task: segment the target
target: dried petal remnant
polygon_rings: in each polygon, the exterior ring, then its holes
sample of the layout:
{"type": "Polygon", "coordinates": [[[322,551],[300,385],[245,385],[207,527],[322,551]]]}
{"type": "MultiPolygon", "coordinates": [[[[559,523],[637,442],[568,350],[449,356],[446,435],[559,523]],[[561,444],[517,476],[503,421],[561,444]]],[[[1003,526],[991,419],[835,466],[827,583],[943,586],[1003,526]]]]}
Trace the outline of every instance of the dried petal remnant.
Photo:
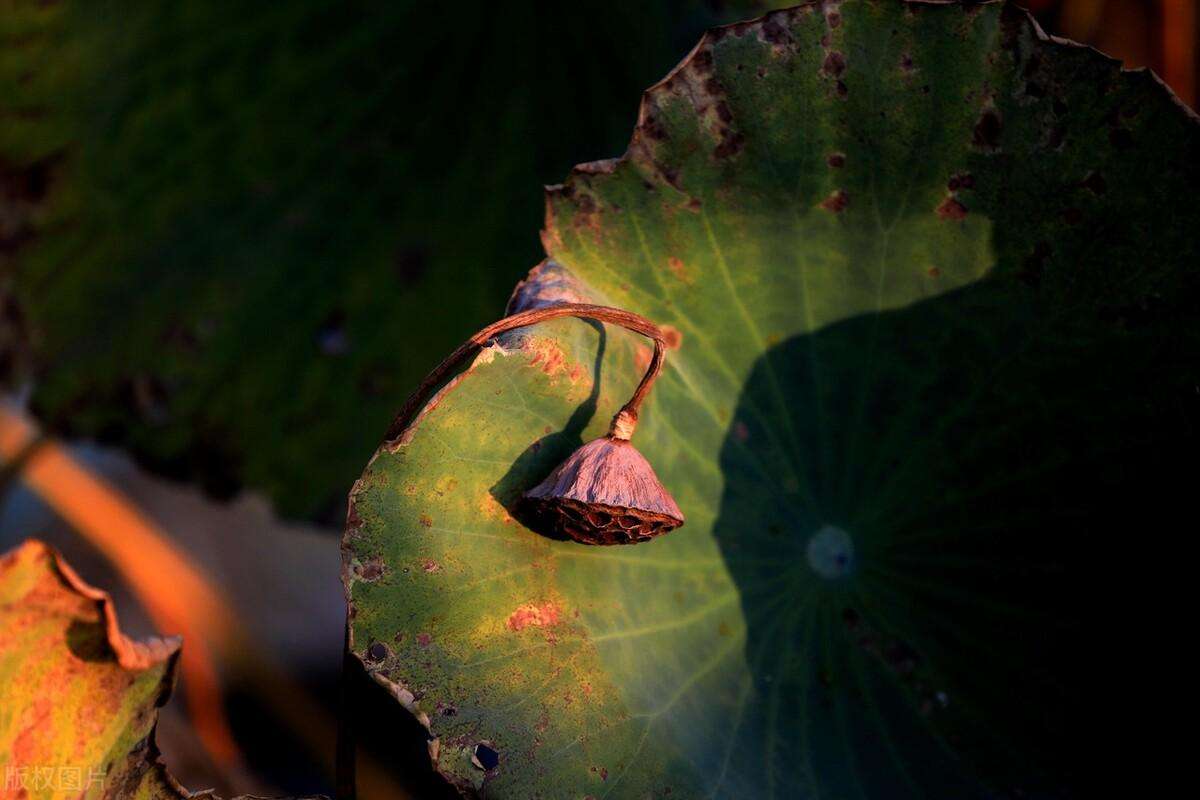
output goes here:
{"type": "Polygon", "coordinates": [[[525,494],[528,508],[548,530],[586,544],[610,545],[641,542],[669,532],[683,524],[684,518],[676,503],[659,481],[647,460],[626,440],[605,435],[580,448],[539,485],[525,494]]]}

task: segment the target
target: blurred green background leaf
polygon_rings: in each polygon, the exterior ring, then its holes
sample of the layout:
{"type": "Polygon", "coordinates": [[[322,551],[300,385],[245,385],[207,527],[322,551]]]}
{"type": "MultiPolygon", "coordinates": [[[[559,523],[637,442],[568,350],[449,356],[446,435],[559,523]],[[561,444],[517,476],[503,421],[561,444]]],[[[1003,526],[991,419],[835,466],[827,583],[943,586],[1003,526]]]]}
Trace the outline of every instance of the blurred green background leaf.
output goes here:
{"type": "Polygon", "coordinates": [[[676,62],[705,27],[752,13],[758,4],[551,2],[488,4],[303,2],[240,6],[200,2],[13,4],[0,21],[1,166],[11,211],[5,248],[6,370],[12,383],[34,371],[33,407],[53,431],[121,444],[158,472],[199,481],[220,497],[247,486],[263,490],[285,515],[340,518],[346,492],[397,407],[427,369],[475,328],[500,314],[512,283],[540,257],[541,183],[557,182],[581,156],[621,153],[641,91],[676,62]]]}

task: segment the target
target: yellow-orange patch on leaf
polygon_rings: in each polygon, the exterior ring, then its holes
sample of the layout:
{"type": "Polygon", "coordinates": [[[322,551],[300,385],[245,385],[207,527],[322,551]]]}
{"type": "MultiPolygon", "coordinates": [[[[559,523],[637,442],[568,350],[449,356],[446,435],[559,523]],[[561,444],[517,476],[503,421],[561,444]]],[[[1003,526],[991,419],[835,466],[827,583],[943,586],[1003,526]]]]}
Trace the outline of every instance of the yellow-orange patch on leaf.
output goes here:
{"type": "Polygon", "coordinates": [[[559,622],[560,609],[556,603],[548,602],[542,605],[532,604],[524,604],[516,608],[507,618],[506,625],[511,631],[520,631],[530,626],[539,627],[547,627],[555,625],[559,622]]]}
{"type": "Polygon", "coordinates": [[[636,345],[634,352],[634,359],[635,367],[640,371],[645,371],[649,366],[653,352],[650,346],[642,345],[636,345]]]}
{"type": "Polygon", "coordinates": [[[476,506],[479,513],[488,519],[493,519],[498,520],[505,524],[512,524],[514,521],[506,508],[494,497],[489,493],[484,493],[476,506]]]}
{"type": "Polygon", "coordinates": [[[539,337],[529,340],[525,346],[533,353],[528,363],[532,366],[539,366],[542,371],[548,375],[553,375],[564,369],[567,361],[566,355],[559,344],[551,339],[539,337]]]}
{"type": "Polygon", "coordinates": [[[689,271],[683,261],[677,257],[672,256],[667,259],[667,265],[670,271],[676,278],[685,283],[691,283],[692,279],[689,271]]]}

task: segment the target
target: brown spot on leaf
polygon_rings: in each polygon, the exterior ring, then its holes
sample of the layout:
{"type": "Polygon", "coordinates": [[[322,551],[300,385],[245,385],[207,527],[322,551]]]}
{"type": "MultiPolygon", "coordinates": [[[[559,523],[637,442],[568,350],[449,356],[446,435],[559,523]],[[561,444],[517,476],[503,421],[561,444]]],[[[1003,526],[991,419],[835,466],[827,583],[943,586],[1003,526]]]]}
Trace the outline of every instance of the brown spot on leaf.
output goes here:
{"type": "Polygon", "coordinates": [[[843,81],[839,80],[836,85],[836,90],[837,94],[841,97],[846,97],[848,94],[848,87],[843,81]]]}
{"type": "Polygon", "coordinates": [[[419,518],[419,523],[424,527],[429,528],[433,526],[433,522],[430,516],[426,514],[421,514],[419,518]]]}
{"type": "Polygon", "coordinates": [[[791,40],[791,36],[783,20],[783,14],[771,14],[765,20],[762,26],[763,38],[768,42],[774,45],[787,45],[791,40]]]}
{"type": "Polygon", "coordinates": [[[829,27],[835,29],[840,26],[842,19],[840,13],[836,10],[830,10],[826,15],[826,21],[829,27]]]}
{"type": "Polygon", "coordinates": [[[646,134],[651,139],[658,141],[662,141],[667,139],[667,133],[665,128],[659,118],[653,114],[647,113],[643,119],[640,126],[640,130],[646,134]]]}
{"type": "Polygon", "coordinates": [[[722,141],[714,150],[714,156],[719,159],[725,159],[737,154],[743,149],[745,141],[743,135],[739,132],[731,132],[726,130],[723,135],[722,141]]]}
{"type": "Polygon", "coordinates": [[[377,580],[384,573],[384,568],[381,560],[377,557],[371,557],[359,564],[357,570],[359,577],[363,580],[368,582],[377,580]]]}
{"type": "Polygon", "coordinates": [[[829,154],[826,160],[829,167],[834,168],[840,168],[844,166],[845,162],[845,154],[838,152],[829,154]]]}
{"type": "Polygon", "coordinates": [[[510,631],[520,631],[528,627],[548,627],[556,625],[559,621],[560,610],[557,604],[553,602],[548,602],[541,605],[533,604],[524,604],[516,608],[507,618],[506,625],[510,631]]]}
{"type": "Polygon", "coordinates": [[[432,573],[437,571],[440,569],[440,565],[435,560],[425,560],[422,565],[423,572],[432,573]]]}
{"type": "Polygon", "coordinates": [[[849,205],[849,199],[848,194],[844,191],[840,189],[834,191],[824,200],[819,204],[823,209],[835,213],[840,213],[849,205]]]}
{"type": "Polygon", "coordinates": [[[676,350],[681,346],[682,339],[682,335],[680,331],[672,326],[668,325],[659,326],[663,334],[664,340],[666,345],[669,349],[676,350]]]}
{"type": "Polygon", "coordinates": [[[960,202],[952,197],[948,197],[937,207],[936,212],[939,218],[949,220],[960,221],[966,218],[968,214],[968,209],[960,202]]]}
{"type": "Polygon", "coordinates": [[[825,58],[822,68],[825,73],[833,77],[839,77],[844,71],[846,67],[846,61],[844,55],[838,51],[830,51],[825,58]]]}
{"type": "Polygon", "coordinates": [[[426,647],[432,642],[432,635],[428,633],[417,633],[416,640],[420,647],[426,647]]]}
{"type": "Polygon", "coordinates": [[[930,277],[935,278],[940,277],[942,273],[941,269],[935,266],[928,268],[927,273],[930,277]]]}
{"type": "Polygon", "coordinates": [[[684,282],[690,282],[690,276],[686,267],[683,261],[677,257],[672,256],[667,259],[668,268],[676,278],[684,282]]]}

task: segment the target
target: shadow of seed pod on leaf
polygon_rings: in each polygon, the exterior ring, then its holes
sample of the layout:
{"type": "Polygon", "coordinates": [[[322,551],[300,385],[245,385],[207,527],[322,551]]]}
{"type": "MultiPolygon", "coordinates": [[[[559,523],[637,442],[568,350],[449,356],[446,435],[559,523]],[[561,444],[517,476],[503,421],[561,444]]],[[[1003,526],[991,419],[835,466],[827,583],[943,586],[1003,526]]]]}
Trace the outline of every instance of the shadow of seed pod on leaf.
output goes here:
{"type": "Polygon", "coordinates": [[[637,425],[639,408],[662,369],[665,351],[665,334],[656,324],[637,314],[613,307],[569,302],[558,302],[511,314],[476,333],[435,368],[407,401],[386,435],[388,440],[400,440],[432,391],[444,382],[451,371],[497,336],[516,329],[553,319],[569,316],[615,324],[650,338],[655,344],[650,364],[630,399],[614,417],[608,433],[578,448],[539,485],[522,495],[522,514],[537,532],[556,538],[569,538],[584,544],[609,545],[641,543],[676,529],[684,524],[684,517],[676,502],[658,479],[647,459],[629,442],[637,425]]]}
{"type": "Polygon", "coordinates": [[[624,409],[613,421],[613,431],[580,447],[540,484],[525,494],[525,504],[538,529],[568,537],[582,543],[602,545],[637,543],[669,532],[683,525],[684,517],[674,500],[658,479],[651,465],[628,439],[634,424],[624,409]]]}

